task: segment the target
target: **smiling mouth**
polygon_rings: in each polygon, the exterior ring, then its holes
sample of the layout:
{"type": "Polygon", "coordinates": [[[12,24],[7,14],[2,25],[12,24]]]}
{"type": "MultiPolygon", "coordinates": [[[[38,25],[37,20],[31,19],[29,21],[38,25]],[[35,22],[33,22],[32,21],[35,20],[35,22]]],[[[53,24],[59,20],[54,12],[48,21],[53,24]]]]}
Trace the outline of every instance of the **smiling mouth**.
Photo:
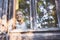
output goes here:
{"type": "Polygon", "coordinates": [[[21,20],[16,20],[19,22],[21,22],[21,20]]]}

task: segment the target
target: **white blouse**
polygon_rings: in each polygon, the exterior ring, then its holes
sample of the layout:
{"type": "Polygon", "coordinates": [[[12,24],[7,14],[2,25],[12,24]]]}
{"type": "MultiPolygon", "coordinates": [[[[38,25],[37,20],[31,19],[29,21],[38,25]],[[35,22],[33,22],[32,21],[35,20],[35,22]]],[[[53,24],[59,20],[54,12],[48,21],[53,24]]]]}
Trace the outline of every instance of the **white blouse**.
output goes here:
{"type": "Polygon", "coordinates": [[[16,23],[16,29],[23,29],[21,30],[27,29],[27,26],[25,22],[24,22],[21,24],[19,24],[18,20],[16,23]]]}

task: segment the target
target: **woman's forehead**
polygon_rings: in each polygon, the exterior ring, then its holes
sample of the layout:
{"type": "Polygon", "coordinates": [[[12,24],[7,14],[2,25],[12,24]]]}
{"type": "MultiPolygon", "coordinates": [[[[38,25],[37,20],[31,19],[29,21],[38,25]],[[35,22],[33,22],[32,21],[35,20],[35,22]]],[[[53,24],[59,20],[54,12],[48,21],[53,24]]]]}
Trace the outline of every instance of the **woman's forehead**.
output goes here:
{"type": "Polygon", "coordinates": [[[17,14],[24,14],[20,11],[18,11],[17,14]]]}

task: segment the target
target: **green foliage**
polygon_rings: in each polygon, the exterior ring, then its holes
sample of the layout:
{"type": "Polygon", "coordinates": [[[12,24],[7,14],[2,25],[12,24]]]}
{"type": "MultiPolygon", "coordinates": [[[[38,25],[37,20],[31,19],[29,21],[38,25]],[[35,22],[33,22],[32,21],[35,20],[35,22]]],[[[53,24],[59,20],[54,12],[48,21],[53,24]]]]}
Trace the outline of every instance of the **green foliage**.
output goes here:
{"type": "Polygon", "coordinates": [[[39,15],[41,12],[39,8],[39,6],[40,6],[44,3],[41,1],[39,2],[38,3],[38,8],[37,11],[39,15]]]}

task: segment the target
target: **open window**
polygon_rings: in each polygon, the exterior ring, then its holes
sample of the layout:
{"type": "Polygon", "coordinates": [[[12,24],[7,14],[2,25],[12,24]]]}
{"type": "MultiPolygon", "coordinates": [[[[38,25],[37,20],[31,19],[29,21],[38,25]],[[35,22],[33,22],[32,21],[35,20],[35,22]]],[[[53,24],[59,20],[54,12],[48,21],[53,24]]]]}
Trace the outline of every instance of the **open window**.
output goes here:
{"type": "MultiPolygon", "coordinates": [[[[13,6],[13,12],[9,14],[12,14],[13,13],[13,17],[12,18],[15,18],[15,22],[14,23],[15,25],[14,25],[15,29],[22,29],[22,30],[30,29],[30,1],[29,0],[15,0],[15,1],[13,1],[14,4],[12,5],[12,3],[10,4],[11,5],[13,6]],[[14,6],[13,5],[14,5],[14,6]]],[[[9,15],[9,16],[12,16],[12,15],[9,15]]],[[[12,20],[13,22],[14,20],[12,20]]],[[[9,22],[11,24],[11,22],[9,22]]],[[[10,20],[10,18],[9,19],[10,20]]],[[[12,2],[12,1],[11,1],[12,2]]],[[[11,7],[11,6],[10,6],[11,7]]],[[[10,9],[11,9],[11,8],[10,9]]],[[[11,11],[11,10],[10,10],[11,11]]],[[[13,24],[12,25],[13,25],[13,24]]],[[[11,25],[10,26],[11,26],[11,25]]]]}

